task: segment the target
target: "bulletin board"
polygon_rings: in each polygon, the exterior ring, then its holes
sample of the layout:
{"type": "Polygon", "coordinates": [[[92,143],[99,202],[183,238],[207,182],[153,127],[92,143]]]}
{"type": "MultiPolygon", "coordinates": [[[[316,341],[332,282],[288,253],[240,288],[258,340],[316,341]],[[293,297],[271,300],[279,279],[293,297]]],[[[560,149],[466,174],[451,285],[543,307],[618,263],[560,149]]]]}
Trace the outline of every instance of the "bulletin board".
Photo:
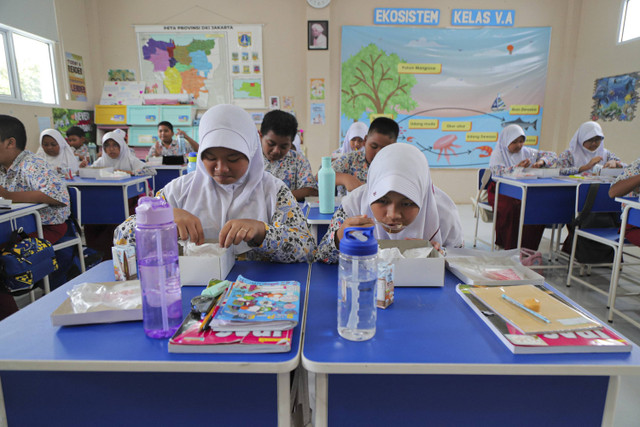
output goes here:
{"type": "Polygon", "coordinates": [[[154,94],[189,94],[198,107],[205,108],[224,103],[230,103],[246,108],[265,108],[262,38],[262,25],[234,25],[136,25],[135,29],[138,43],[141,76],[140,80],[145,82],[145,93],[154,94]]]}
{"type": "Polygon", "coordinates": [[[535,28],[502,28],[456,29],[409,27],[344,26],[342,30],[341,75],[341,139],[354,121],[370,122],[380,115],[393,118],[400,126],[399,141],[413,144],[424,153],[432,168],[468,168],[487,167],[501,129],[510,124],[518,124],[525,130],[527,146],[538,147],[540,141],[551,29],[547,27],[535,28]]]}

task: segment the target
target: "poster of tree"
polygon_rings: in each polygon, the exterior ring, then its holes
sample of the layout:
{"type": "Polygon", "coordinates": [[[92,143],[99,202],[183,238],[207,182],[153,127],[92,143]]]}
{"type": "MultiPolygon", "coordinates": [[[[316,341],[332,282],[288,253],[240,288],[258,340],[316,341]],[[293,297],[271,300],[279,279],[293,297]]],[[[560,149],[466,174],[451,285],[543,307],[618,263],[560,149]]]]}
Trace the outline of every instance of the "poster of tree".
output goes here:
{"type": "Polygon", "coordinates": [[[551,28],[501,28],[461,29],[346,26],[342,28],[341,89],[341,139],[354,121],[361,121],[367,124],[380,115],[391,117],[400,124],[399,141],[413,144],[424,153],[432,167],[455,168],[469,168],[486,167],[501,129],[510,124],[518,124],[525,130],[527,146],[539,146],[551,28]]]}

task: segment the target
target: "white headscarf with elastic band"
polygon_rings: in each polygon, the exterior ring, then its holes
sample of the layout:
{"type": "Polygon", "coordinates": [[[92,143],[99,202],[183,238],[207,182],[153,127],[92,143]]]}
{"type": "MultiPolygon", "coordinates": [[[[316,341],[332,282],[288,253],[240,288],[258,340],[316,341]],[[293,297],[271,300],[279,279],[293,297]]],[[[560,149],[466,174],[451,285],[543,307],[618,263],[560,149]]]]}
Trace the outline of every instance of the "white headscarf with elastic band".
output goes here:
{"type": "MultiPolygon", "coordinates": [[[[259,134],[249,114],[241,108],[233,105],[218,105],[211,108],[202,116],[199,127],[200,144],[197,159],[196,171],[171,181],[164,189],[165,198],[171,206],[186,210],[200,219],[206,239],[218,239],[220,231],[226,222],[232,219],[253,219],[269,223],[276,210],[277,194],[284,183],[269,173],[265,172],[259,134]],[[213,147],[223,147],[237,151],[245,155],[250,162],[245,174],[233,184],[219,185],[208,173],[202,161],[202,152],[213,147]]],[[[246,243],[234,246],[234,253],[239,254],[251,250],[246,243]]]]}
{"type": "Polygon", "coordinates": [[[354,122],[349,128],[346,134],[342,144],[339,150],[341,154],[346,154],[350,152],[354,151],[351,147],[350,142],[352,138],[359,137],[363,139],[366,137],[368,130],[368,126],[362,122],[354,122]]]}
{"type": "Polygon", "coordinates": [[[604,135],[600,125],[597,122],[589,121],[582,124],[575,133],[572,138],[570,143],[569,148],[574,160],[574,166],[579,167],[583,166],[589,163],[593,157],[598,156],[602,157],[602,159],[598,164],[604,165],[606,158],[606,151],[604,147],[604,135]],[[596,136],[603,137],[603,140],[595,151],[591,152],[584,147],[582,143],[596,136]]]}
{"type": "Polygon", "coordinates": [[[36,153],[40,157],[41,157],[54,167],[61,167],[70,169],[74,173],[78,172],[79,168],[79,163],[78,159],[74,154],[72,149],[60,132],[54,129],[46,129],[40,133],[40,146],[36,153]],[[57,156],[51,156],[44,152],[42,145],[44,136],[49,136],[53,138],[61,148],[57,156]]]}
{"type": "Polygon", "coordinates": [[[522,160],[529,159],[533,164],[538,150],[523,146],[519,152],[515,153],[511,153],[508,148],[513,141],[521,136],[525,136],[523,129],[517,125],[508,125],[501,131],[498,141],[490,159],[490,167],[501,166],[510,167],[517,166],[522,160]]]}
{"type": "Polygon", "coordinates": [[[144,163],[130,152],[129,148],[124,139],[124,132],[111,131],[105,134],[102,139],[103,149],[103,155],[92,165],[95,167],[112,167],[116,170],[122,170],[135,172],[140,170],[144,167],[144,163]],[[120,149],[118,158],[114,159],[107,154],[104,149],[104,145],[108,140],[112,140],[116,142],[120,149]]]}
{"type": "Polygon", "coordinates": [[[406,238],[416,238],[441,242],[437,204],[429,170],[429,165],[423,153],[414,146],[404,143],[395,143],[385,147],[378,152],[371,163],[368,173],[367,183],[350,192],[342,201],[342,206],[348,217],[365,214],[369,217],[374,218],[370,205],[391,191],[399,193],[416,203],[420,210],[414,221],[401,231],[397,233],[389,233],[378,223],[375,227],[375,236],[379,239],[402,240],[406,238]]]}

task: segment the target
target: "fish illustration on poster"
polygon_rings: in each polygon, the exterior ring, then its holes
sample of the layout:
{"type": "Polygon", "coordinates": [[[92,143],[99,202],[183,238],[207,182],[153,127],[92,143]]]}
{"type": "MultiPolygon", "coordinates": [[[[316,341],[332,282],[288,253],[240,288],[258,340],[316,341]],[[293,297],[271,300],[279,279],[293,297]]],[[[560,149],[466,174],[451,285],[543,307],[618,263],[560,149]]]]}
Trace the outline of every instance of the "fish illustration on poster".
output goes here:
{"type": "Polygon", "coordinates": [[[551,28],[498,28],[460,29],[363,26],[344,26],[342,30],[340,140],[354,121],[369,123],[380,115],[391,117],[401,126],[398,141],[413,144],[424,153],[432,168],[468,168],[487,167],[499,134],[506,125],[518,124],[526,133],[526,145],[538,148],[540,140],[551,28]]]}

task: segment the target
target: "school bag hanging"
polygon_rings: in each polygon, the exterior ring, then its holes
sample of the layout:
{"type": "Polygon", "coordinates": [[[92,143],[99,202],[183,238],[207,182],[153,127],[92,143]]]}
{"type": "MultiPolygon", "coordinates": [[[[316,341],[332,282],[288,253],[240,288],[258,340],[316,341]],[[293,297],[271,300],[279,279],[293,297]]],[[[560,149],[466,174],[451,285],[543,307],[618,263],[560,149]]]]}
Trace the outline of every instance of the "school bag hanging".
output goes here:
{"type": "Polygon", "coordinates": [[[22,293],[31,290],[39,280],[58,269],[58,265],[53,247],[49,241],[35,237],[29,237],[21,228],[12,232],[9,240],[0,251],[0,280],[4,285],[5,290],[14,293],[22,293]]]}

